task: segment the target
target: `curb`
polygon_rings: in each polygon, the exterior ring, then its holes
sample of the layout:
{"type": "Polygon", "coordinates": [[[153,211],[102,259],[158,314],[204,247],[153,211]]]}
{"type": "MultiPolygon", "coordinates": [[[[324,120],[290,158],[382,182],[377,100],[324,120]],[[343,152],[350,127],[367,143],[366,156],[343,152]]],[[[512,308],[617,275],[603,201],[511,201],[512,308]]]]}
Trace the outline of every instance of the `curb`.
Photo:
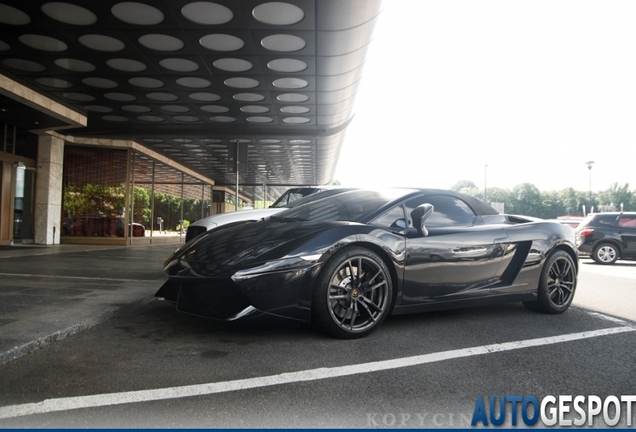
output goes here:
{"type": "Polygon", "coordinates": [[[68,337],[79,333],[109,320],[119,313],[124,313],[133,309],[158,300],[156,297],[147,297],[122,306],[111,311],[107,312],[96,318],[83,321],[66,328],[36,339],[36,340],[17,346],[5,352],[0,352],[0,366],[6,364],[23,356],[31,352],[44,347],[55,342],[60,341],[68,337]]]}

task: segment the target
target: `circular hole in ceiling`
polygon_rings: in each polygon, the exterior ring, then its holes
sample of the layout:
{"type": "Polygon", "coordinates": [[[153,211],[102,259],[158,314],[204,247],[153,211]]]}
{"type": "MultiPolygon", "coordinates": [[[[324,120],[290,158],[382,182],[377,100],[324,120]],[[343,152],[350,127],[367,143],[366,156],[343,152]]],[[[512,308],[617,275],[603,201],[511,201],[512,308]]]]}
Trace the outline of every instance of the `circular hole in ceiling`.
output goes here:
{"type": "Polygon", "coordinates": [[[288,73],[299,72],[307,69],[308,65],[304,61],[293,59],[283,58],[270,61],[267,65],[269,69],[279,72],[284,72],[288,73]]]}
{"type": "Polygon", "coordinates": [[[292,4],[281,2],[271,2],[267,3],[264,3],[254,8],[252,12],[253,17],[258,21],[265,24],[274,25],[290,25],[295,24],[303,20],[304,16],[304,13],[302,9],[292,4]]]}
{"type": "Polygon", "coordinates": [[[175,37],[167,35],[159,34],[146,34],[148,35],[141,36],[138,40],[140,44],[147,48],[157,51],[163,51],[167,52],[178,51],[184,47],[184,43],[179,39],[175,37]]]}
{"type": "Polygon", "coordinates": [[[104,97],[110,100],[126,102],[128,102],[136,100],[136,97],[130,94],[113,92],[114,93],[108,93],[104,94],[104,97]]]}
{"type": "Polygon", "coordinates": [[[164,118],[157,116],[146,115],[144,116],[138,116],[137,118],[140,120],[150,122],[163,122],[164,120],[164,118]]]}
{"type": "Polygon", "coordinates": [[[283,118],[283,122],[289,124],[300,124],[309,123],[311,120],[309,118],[301,117],[289,117],[284,119],[283,118]]]}
{"type": "Polygon", "coordinates": [[[149,107],[140,105],[124,105],[126,106],[122,106],[122,109],[126,111],[137,113],[145,113],[150,112],[153,110],[149,107]]]}
{"type": "Polygon", "coordinates": [[[189,138],[177,138],[172,141],[183,144],[184,143],[190,143],[194,142],[194,140],[189,138]]]}
{"type": "Polygon", "coordinates": [[[41,9],[46,15],[55,20],[64,23],[74,25],[89,25],[94,24],[97,20],[97,16],[91,11],[80,6],[63,2],[51,2],[42,5],[41,9]]]}
{"type": "Polygon", "coordinates": [[[84,108],[89,111],[105,113],[114,111],[113,110],[113,109],[109,107],[105,106],[95,105],[88,105],[84,107],[84,108]]]}
{"type": "Polygon", "coordinates": [[[75,101],[85,102],[89,102],[94,100],[96,99],[92,96],[87,94],[79,93],[75,93],[69,92],[71,93],[64,93],[63,96],[68,99],[75,101]]]}
{"type": "Polygon", "coordinates": [[[117,58],[115,59],[110,59],[106,62],[108,66],[114,69],[127,72],[139,72],[143,71],[147,69],[147,67],[144,63],[134,60],[122,58],[117,58]]]}
{"type": "Polygon", "coordinates": [[[228,116],[214,116],[209,118],[211,119],[209,120],[216,122],[226,122],[224,123],[235,122],[236,120],[236,118],[228,116]]]}
{"type": "Polygon", "coordinates": [[[252,116],[245,119],[249,122],[256,123],[269,123],[273,122],[273,118],[269,117],[261,116],[252,116]]]}
{"type": "Polygon", "coordinates": [[[206,79],[194,77],[184,77],[176,79],[176,83],[184,87],[191,88],[205,88],[210,87],[212,83],[206,79]]]}
{"type": "Polygon", "coordinates": [[[123,50],[125,48],[125,44],[119,40],[115,38],[109,36],[94,34],[89,34],[78,37],[78,39],[81,44],[89,48],[97,51],[108,52],[115,52],[123,50]]]}
{"type": "Polygon", "coordinates": [[[228,87],[245,89],[258,87],[261,84],[256,80],[251,78],[239,77],[235,77],[224,80],[224,84],[228,86],[228,87]]]}
{"type": "Polygon", "coordinates": [[[174,94],[158,92],[152,92],[154,93],[149,93],[145,96],[149,99],[158,101],[169,102],[178,100],[178,96],[174,95],[174,94]]]}
{"type": "Polygon", "coordinates": [[[291,52],[298,51],[306,47],[306,42],[301,38],[293,35],[283,34],[277,34],[268,36],[262,39],[261,44],[263,47],[271,51],[284,52],[291,52]]]}
{"type": "Polygon", "coordinates": [[[20,42],[32,48],[48,52],[61,52],[67,50],[68,46],[63,42],[57,39],[47,36],[32,34],[24,34],[19,37],[20,42]]]}
{"type": "Polygon", "coordinates": [[[194,2],[188,4],[181,9],[182,15],[189,20],[198,24],[209,25],[217,25],[226,23],[232,20],[234,15],[230,9],[224,6],[211,2],[194,2]]]}
{"type": "Polygon", "coordinates": [[[247,113],[255,113],[253,114],[260,113],[265,113],[269,111],[269,108],[265,106],[253,105],[247,105],[240,108],[241,111],[247,113]]]}
{"type": "Polygon", "coordinates": [[[248,93],[241,93],[233,95],[233,99],[238,101],[249,102],[256,102],[261,101],[265,99],[265,96],[261,95],[262,94],[248,93]]]}
{"type": "Polygon", "coordinates": [[[162,88],[165,84],[161,81],[157,79],[145,77],[136,77],[128,80],[129,83],[137,87],[146,88],[162,88]]]}
{"type": "Polygon", "coordinates": [[[202,37],[198,42],[204,47],[211,50],[224,52],[235,51],[242,49],[245,45],[243,40],[237,37],[231,35],[223,34],[212,34],[202,37]]]}
{"type": "Polygon", "coordinates": [[[285,89],[299,89],[304,88],[308,86],[308,82],[302,79],[296,78],[281,78],[273,81],[274,87],[285,89]]]}
{"type": "Polygon", "coordinates": [[[201,110],[206,112],[215,113],[224,113],[229,111],[229,108],[224,106],[218,105],[206,105],[200,107],[201,110]]]}
{"type": "Polygon", "coordinates": [[[128,118],[122,116],[110,115],[108,116],[103,116],[102,118],[107,121],[112,122],[127,122],[128,120],[128,118]]]}
{"type": "Polygon", "coordinates": [[[22,71],[27,72],[41,72],[47,69],[44,66],[38,63],[28,60],[10,58],[8,59],[3,59],[2,64],[11,68],[22,71]]]}
{"type": "MultiPolygon", "coordinates": [[[[290,143],[293,144],[310,144],[311,142],[310,140],[298,139],[293,139],[295,140],[290,140],[290,143]]],[[[307,147],[300,147],[300,146],[297,148],[309,148],[307,147]]]]}
{"type": "Polygon", "coordinates": [[[189,60],[177,58],[168,58],[160,61],[159,64],[166,69],[173,71],[180,72],[193,72],[199,69],[199,66],[196,62],[189,60]]]}
{"type": "Polygon", "coordinates": [[[129,24],[144,25],[153,25],[161,23],[164,19],[164,14],[158,9],[143,3],[131,2],[123,2],[115,5],[111,8],[111,12],[115,17],[124,22],[129,24]]]}
{"type": "Polygon", "coordinates": [[[284,102],[304,102],[308,100],[309,100],[309,96],[303,94],[295,93],[285,93],[287,94],[282,94],[278,96],[277,95],[277,100],[284,102]]]}
{"type": "Polygon", "coordinates": [[[245,60],[233,58],[222,58],[224,59],[219,59],[213,62],[213,65],[217,68],[221,70],[233,72],[242,72],[247,71],[253,68],[253,64],[250,62],[245,60]]]}
{"type": "Polygon", "coordinates": [[[277,139],[263,139],[258,141],[261,143],[266,144],[277,144],[282,143],[282,141],[277,139]]]}
{"type": "Polygon", "coordinates": [[[82,79],[83,83],[89,86],[99,88],[114,88],[118,86],[117,82],[108,79],[96,77],[90,77],[82,79]]]}
{"type": "Polygon", "coordinates": [[[71,82],[64,80],[56,78],[43,77],[35,80],[40,84],[49,87],[61,89],[69,88],[73,86],[71,82]]]}
{"type": "Polygon", "coordinates": [[[310,110],[309,108],[301,106],[288,106],[280,109],[281,112],[291,114],[303,114],[309,112],[310,110]]]}
{"type": "Polygon", "coordinates": [[[0,41],[0,51],[8,51],[10,49],[10,45],[2,41],[0,41]]]}
{"type": "Polygon", "coordinates": [[[161,106],[161,109],[168,112],[179,113],[185,113],[190,111],[189,107],[178,105],[163,105],[165,106],[161,106]]]}
{"type": "Polygon", "coordinates": [[[193,100],[209,102],[217,101],[221,99],[221,96],[218,95],[213,93],[201,92],[196,92],[198,93],[193,93],[189,95],[189,98],[193,99],[193,100]]]}
{"type": "Polygon", "coordinates": [[[29,16],[25,13],[13,7],[0,3],[0,23],[4,24],[15,25],[24,25],[28,24],[31,20],[29,16]]]}
{"type": "Polygon", "coordinates": [[[201,142],[215,144],[222,143],[222,140],[218,139],[208,138],[204,138],[206,139],[202,139],[201,142]]]}
{"type": "Polygon", "coordinates": [[[56,65],[64,69],[76,72],[90,72],[95,70],[96,68],[94,65],[88,62],[81,60],[66,58],[56,59],[54,62],[56,65]]]}

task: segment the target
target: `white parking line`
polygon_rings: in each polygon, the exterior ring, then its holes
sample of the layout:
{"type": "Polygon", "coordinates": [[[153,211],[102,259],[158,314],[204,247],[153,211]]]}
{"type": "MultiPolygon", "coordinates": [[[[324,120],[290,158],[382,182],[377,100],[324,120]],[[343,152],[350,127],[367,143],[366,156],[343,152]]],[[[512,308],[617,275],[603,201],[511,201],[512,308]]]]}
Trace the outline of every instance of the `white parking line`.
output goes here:
{"type": "Polygon", "coordinates": [[[159,279],[125,279],[121,278],[87,277],[76,276],[54,275],[43,275],[23,274],[1,273],[0,272],[0,276],[14,277],[33,278],[58,279],[86,280],[99,281],[136,282],[143,281],[148,282],[165,281],[165,278],[159,279]]]}
{"type": "Polygon", "coordinates": [[[340,367],[320,368],[247,379],[167,388],[52,399],[45,400],[41,402],[0,407],[0,419],[14,418],[23,416],[80,409],[191,397],[301,382],[319,380],[401,368],[448,360],[506,351],[554,344],[636,331],[636,328],[623,326],[563,335],[475,347],[395,359],[340,367]]]}

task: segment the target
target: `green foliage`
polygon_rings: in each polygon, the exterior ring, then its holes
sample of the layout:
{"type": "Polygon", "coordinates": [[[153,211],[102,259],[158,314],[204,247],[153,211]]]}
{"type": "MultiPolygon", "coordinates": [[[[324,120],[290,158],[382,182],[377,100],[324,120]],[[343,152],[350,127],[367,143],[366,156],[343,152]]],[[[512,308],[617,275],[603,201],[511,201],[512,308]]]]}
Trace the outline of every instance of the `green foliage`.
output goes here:
{"type": "MultiPolygon", "coordinates": [[[[567,188],[560,191],[540,191],[533,185],[529,183],[524,183],[516,186],[511,190],[493,187],[487,189],[487,203],[498,202],[504,203],[505,213],[525,215],[549,219],[557,218],[559,216],[583,216],[583,205],[588,213],[593,206],[597,212],[600,206],[608,206],[613,205],[617,211],[621,211],[621,202],[625,211],[636,211],[636,190],[630,191],[628,183],[620,187],[616,182],[607,190],[593,194],[591,202],[589,192],[576,191],[572,188],[567,188]]],[[[472,181],[462,180],[451,186],[451,190],[471,195],[483,199],[483,192],[472,181]]]]}

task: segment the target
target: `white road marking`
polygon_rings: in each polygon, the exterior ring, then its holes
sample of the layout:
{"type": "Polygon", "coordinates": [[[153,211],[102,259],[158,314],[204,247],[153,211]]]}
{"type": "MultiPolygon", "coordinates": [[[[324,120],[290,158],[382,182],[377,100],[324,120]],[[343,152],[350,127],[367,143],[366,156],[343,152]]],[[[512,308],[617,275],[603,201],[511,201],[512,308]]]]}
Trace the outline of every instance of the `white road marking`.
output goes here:
{"type": "Polygon", "coordinates": [[[607,315],[597,312],[588,312],[588,314],[598,318],[616,323],[627,326],[631,324],[626,321],[612,316],[607,315]]]}
{"type": "Polygon", "coordinates": [[[0,273],[0,276],[16,277],[35,278],[58,279],[88,280],[97,281],[113,281],[122,282],[120,281],[129,282],[141,282],[139,281],[150,282],[165,281],[165,278],[159,279],[127,279],[119,278],[87,277],[75,276],[53,275],[44,275],[22,274],[0,273]]]}
{"type": "Polygon", "coordinates": [[[277,385],[326,379],[401,368],[448,360],[480,355],[548,345],[635,331],[633,327],[622,326],[585,332],[481,346],[374,362],[346,366],[314,369],[261,377],[195,385],[85,396],[50,399],[40,402],[0,407],[0,419],[4,419],[46,413],[98,407],[208,395],[277,385]]]}

